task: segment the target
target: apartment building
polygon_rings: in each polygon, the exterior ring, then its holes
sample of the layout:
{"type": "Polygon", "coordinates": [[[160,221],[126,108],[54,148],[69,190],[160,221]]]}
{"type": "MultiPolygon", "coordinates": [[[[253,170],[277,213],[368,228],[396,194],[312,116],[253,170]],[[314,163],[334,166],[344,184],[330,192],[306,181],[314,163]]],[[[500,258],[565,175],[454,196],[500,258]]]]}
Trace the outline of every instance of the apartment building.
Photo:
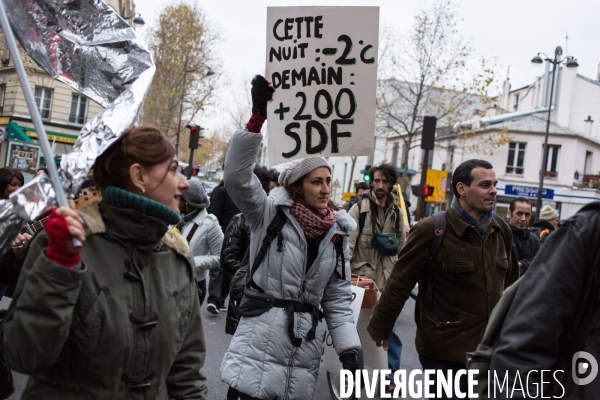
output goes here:
{"type": "MultiPolygon", "coordinates": [[[[549,68],[530,85],[511,90],[509,80],[505,82],[503,95],[497,99],[497,104],[481,115],[462,124],[474,128],[477,133],[471,141],[459,139],[455,133],[458,126],[439,128],[432,157],[429,161],[430,169],[451,171],[466,159],[485,159],[491,162],[499,180],[496,212],[504,217],[509,204],[514,198],[522,196],[530,199],[535,208],[548,114],[551,108],[548,145],[548,159],[545,171],[543,191],[543,205],[548,204],[560,211],[561,218],[566,218],[576,213],[584,204],[600,199],[600,124],[595,123],[600,120],[600,67],[598,77],[592,79],[578,74],[576,68],[571,69],[561,66],[554,77],[549,68]],[[502,132],[509,133],[511,141],[496,148],[488,147],[485,138],[502,132]],[[550,100],[550,83],[554,79],[554,94],[550,100]],[[479,146],[471,146],[478,140],[479,146]]],[[[420,149],[413,149],[409,155],[409,167],[416,172],[411,178],[412,186],[420,183],[422,154],[420,149]]],[[[390,161],[397,159],[397,149],[402,143],[396,138],[390,138],[387,143],[385,158],[390,161]]],[[[431,213],[447,207],[453,196],[449,195],[446,204],[429,203],[427,212],[431,213]]],[[[396,163],[401,166],[401,159],[396,163]]]]}

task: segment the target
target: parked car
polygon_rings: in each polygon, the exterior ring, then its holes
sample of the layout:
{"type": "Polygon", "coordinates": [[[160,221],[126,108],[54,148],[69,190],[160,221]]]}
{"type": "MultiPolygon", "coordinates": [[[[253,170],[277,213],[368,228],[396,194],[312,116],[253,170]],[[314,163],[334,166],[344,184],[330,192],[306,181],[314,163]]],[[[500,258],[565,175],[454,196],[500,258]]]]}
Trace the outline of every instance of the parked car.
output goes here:
{"type": "Polygon", "coordinates": [[[205,181],[207,182],[202,182],[202,184],[208,196],[212,196],[211,195],[213,191],[218,185],[219,184],[215,182],[211,182],[205,181]]]}

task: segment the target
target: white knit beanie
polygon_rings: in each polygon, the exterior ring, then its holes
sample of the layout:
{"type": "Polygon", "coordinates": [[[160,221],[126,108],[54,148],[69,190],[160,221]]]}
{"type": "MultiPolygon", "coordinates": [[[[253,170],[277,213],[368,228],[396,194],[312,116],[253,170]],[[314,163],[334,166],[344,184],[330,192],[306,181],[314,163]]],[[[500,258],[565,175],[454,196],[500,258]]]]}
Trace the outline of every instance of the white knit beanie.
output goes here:
{"type": "Polygon", "coordinates": [[[540,216],[540,220],[551,220],[556,218],[560,216],[559,215],[557,211],[548,205],[546,205],[541,209],[540,216]]]}
{"type": "Polygon", "coordinates": [[[290,185],[319,167],[324,167],[328,168],[331,174],[331,167],[327,161],[321,157],[311,157],[288,162],[279,176],[279,184],[285,187],[290,185]]]}

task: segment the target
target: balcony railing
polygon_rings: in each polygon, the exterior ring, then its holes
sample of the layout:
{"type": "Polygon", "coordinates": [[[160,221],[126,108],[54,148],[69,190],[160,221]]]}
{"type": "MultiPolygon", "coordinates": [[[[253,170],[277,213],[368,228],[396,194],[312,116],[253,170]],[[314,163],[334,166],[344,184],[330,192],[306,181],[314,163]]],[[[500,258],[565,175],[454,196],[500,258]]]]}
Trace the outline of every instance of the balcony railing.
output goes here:
{"type": "Polygon", "coordinates": [[[584,175],[582,181],[582,187],[587,188],[589,188],[600,189],[600,175],[584,175]]]}

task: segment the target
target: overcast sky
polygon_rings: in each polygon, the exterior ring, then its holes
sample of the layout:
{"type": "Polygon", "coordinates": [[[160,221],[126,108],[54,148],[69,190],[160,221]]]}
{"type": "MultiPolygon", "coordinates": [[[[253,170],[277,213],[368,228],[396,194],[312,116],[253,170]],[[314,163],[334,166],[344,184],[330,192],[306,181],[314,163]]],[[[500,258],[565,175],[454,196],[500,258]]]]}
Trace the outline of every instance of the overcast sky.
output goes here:
{"type": "MultiPolygon", "coordinates": [[[[463,38],[469,40],[477,56],[495,57],[502,67],[501,78],[505,79],[508,67],[510,66],[510,78],[513,89],[529,84],[538,76],[543,74],[544,67],[533,67],[529,61],[538,52],[544,52],[553,58],[555,46],[562,46],[565,54],[576,56],[580,65],[577,72],[589,78],[598,79],[598,66],[600,62],[600,1],[596,0],[505,0],[501,1],[479,0],[457,0],[459,16],[463,18],[458,28],[463,38]]],[[[211,22],[220,32],[222,40],[218,47],[218,54],[222,61],[222,72],[231,85],[222,89],[224,104],[241,93],[241,83],[257,73],[264,74],[266,43],[266,14],[268,6],[307,6],[316,5],[339,6],[380,6],[380,28],[393,25],[400,33],[410,28],[415,11],[429,3],[416,0],[346,0],[342,1],[262,0],[197,1],[211,22]]],[[[136,31],[144,38],[146,27],[154,24],[163,8],[172,2],[169,0],[136,0],[138,10],[147,24],[136,31]]],[[[201,116],[197,122],[210,129],[218,123],[218,112],[213,111],[205,120],[201,116]]]]}

